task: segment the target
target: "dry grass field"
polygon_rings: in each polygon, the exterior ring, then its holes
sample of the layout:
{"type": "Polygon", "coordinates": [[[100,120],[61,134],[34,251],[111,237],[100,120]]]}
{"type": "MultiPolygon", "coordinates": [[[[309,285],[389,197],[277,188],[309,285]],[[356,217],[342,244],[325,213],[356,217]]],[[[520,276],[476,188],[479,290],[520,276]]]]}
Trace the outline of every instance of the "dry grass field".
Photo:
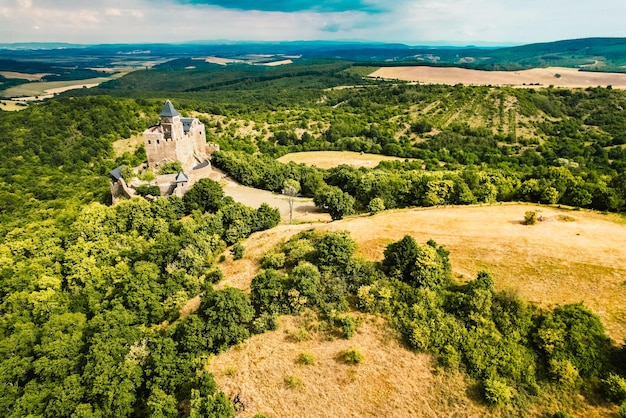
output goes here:
{"type": "Polygon", "coordinates": [[[89,88],[94,87],[104,82],[119,78],[127,74],[131,70],[126,70],[107,77],[100,77],[82,80],[57,81],[47,82],[32,82],[9,88],[1,93],[2,97],[11,98],[18,98],[24,101],[40,100],[46,98],[54,97],[54,94],[61,93],[70,90],[82,88],[89,88]]]}
{"type": "Polygon", "coordinates": [[[43,77],[51,73],[36,73],[32,74],[28,73],[24,73],[9,71],[0,71],[0,75],[8,79],[22,79],[32,81],[39,81],[43,77]]]}
{"type": "Polygon", "coordinates": [[[359,253],[369,260],[381,260],[385,246],[409,233],[420,243],[432,239],[449,250],[453,271],[457,280],[464,281],[474,278],[480,270],[486,270],[493,275],[497,290],[510,289],[517,291],[522,298],[544,307],[553,307],[560,304],[582,302],[600,316],[609,334],[617,344],[626,340],[626,300],[623,296],[626,288],[626,223],[621,217],[584,211],[574,211],[543,206],[520,204],[493,205],[416,209],[386,211],[374,216],[358,216],[335,222],[287,225],[253,235],[244,244],[246,250],[243,260],[224,263],[226,284],[248,290],[252,278],[258,270],[258,258],[268,249],[302,230],[313,227],[323,230],[348,230],[359,245],[359,253]],[[532,226],[524,226],[521,222],[527,210],[538,210],[545,220],[532,226]]]}
{"type": "MultiPolygon", "coordinates": [[[[381,260],[386,245],[408,233],[422,243],[431,238],[449,249],[454,275],[460,281],[472,279],[481,269],[492,272],[498,290],[515,289],[523,298],[544,307],[552,307],[559,304],[583,302],[601,317],[609,333],[617,344],[626,339],[626,301],[623,297],[626,278],[626,221],[618,216],[524,204],[492,205],[385,211],[375,216],[358,216],[335,222],[292,225],[284,225],[254,234],[243,243],[245,248],[243,259],[235,261],[230,257],[221,265],[227,279],[219,285],[237,287],[249,291],[251,280],[259,270],[258,260],[266,251],[300,231],[312,228],[323,230],[348,230],[359,245],[359,254],[371,260],[381,260]],[[523,225],[521,221],[528,210],[539,210],[544,220],[532,226],[523,225]]],[[[429,356],[411,352],[402,346],[394,333],[384,321],[369,315],[354,313],[362,322],[357,334],[350,340],[328,338],[327,334],[315,332],[315,317],[281,317],[279,330],[255,336],[210,360],[206,366],[215,376],[218,385],[231,399],[238,395],[245,408],[237,417],[251,417],[260,411],[267,417],[442,417],[510,416],[508,410],[487,408],[480,402],[477,385],[459,373],[443,373],[434,367],[429,356]],[[366,357],[360,365],[346,365],[336,359],[341,351],[355,347],[366,357]],[[312,365],[301,365],[297,360],[302,353],[310,353],[316,362],[312,365]],[[308,329],[307,338],[295,338],[299,329],[308,329]]],[[[615,408],[604,406],[589,407],[581,397],[565,408],[576,417],[611,417],[615,408]]],[[[524,416],[544,417],[560,409],[559,399],[545,393],[539,400],[543,410],[528,408],[524,416]]]]}
{"type": "Polygon", "coordinates": [[[220,387],[231,399],[237,395],[246,408],[237,417],[251,417],[260,411],[267,417],[439,417],[444,410],[451,416],[490,416],[489,412],[467,396],[463,391],[471,390],[461,374],[455,376],[433,373],[430,356],[412,352],[401,346],[391,329],[381,320],[373,316],[362,315],[359,331],[351,340],[339,339],[329,340],[313,330],[309,331],[309,338],[298,342],[292,337],[296,330],[306,325],[300,318],[282,317],[280,330],[252,337],[247,341],[212,359],[209,367],[220,387]],[[354,348],[364,355],[364,360],[359,365],[347,365],[337,359],[341,352],[354,348]],[[299,364],[298,358],[303,352],[313,357],[314,365],[299,364]]]}
{"type": "Polygon", "coordinates": [[[444,68],[440,67],[417,66],[413,67],[384,67],[373,72],[368,76],[431,84],[442,84],[453,85],[461,83],[467,85],[482,85],[528,87],[537,84],[544,87],[551,85],[559,87],[580,88],[610,85],[615,88],[626,88],[626,74],[611,73],[582,72],[575,69],[557,67],[541,68],[519,71],[487,71],[448,67],[444,68]]]}
{"type": "Polygon", "coordinates": [[[25,103],[21,104],[23,103],[18,104],[17,102],[10,100],[0,100],[0,110],[7,111],[17,111],[25,109],[27,106],[25,103]]]}
{"type": "Polygon", "coordinates": [[[332,168],[342,164],[346,164],[357,167],[362,166],[372,168],[376,166],[380,161],[391,160],[405,160],[401,158],[374,154],[369,154],[346,151],[314,151],[310,152],[300,152],[287,154],[277,159],[278,161],[283,163],[294,162],[300,164],[302,163],[311,166],[316,166],[325,169],[332,168]]]}

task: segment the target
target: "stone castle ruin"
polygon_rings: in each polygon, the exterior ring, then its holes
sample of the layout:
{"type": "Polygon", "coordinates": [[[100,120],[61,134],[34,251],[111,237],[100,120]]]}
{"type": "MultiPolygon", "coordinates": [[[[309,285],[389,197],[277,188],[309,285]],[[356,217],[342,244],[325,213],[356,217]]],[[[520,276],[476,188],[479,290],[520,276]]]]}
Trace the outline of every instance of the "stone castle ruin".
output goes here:
{"type": "Polygon", "coordinates": [[[147,166],[138,167],[133,170],[136,172],[149,167],[157,174],[160,168],[169,163],[180,162],[184,170],[176,174],[157,175],[155,180],[150,182],[142,181],[137,178],[125,180],[122,176],[122,166],[110,171],[111,185],[111,191],[114,204],[122,198],[129,198],[135,196],[137,187],[143,185],[158,186],[162,196],[176,195],[181,196],[198,180],[211,174],[211,168],[209,160],[211,152],[219,150],[219,146],[215,144],[207,144],[205,126],[196,118],[183,118],[168,99],[160,115],[160,123],[144,131],[143,140],[147,158],[147,166]]]}

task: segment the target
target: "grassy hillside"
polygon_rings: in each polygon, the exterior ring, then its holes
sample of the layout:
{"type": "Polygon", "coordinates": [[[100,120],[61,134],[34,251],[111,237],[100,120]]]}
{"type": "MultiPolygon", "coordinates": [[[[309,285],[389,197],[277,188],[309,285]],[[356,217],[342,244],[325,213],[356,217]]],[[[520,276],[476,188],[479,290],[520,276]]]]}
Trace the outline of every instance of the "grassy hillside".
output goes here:
{"type": "MultiPolygon", "coordinates": [[[[390,325],[395,320],[383,321],[378,317],[350,312],[362,321],[354,337],[343,339],[324,328],[324,322],[311,311],[295,317],[280,316],[278,330],[254,337],[240,346],[212,359],[209,366],[220,386],[233,398],[236,394],[246,408],[241,416],[251,416],[260,411],[269,416],[322,416],[331,409],[334,416],[376,416],[382,412],[387,416],[439,416],[456,413],[474,416],[504,416],[508,414],[541,417],[563,410],[575,416],[600,417],[614,412],[615,408],[601,402],[593,406],[559,391],[558,385],[545,387],[531,402],[517,401],[509,408],[489,408],[481,401],[480,388],[477,382],[454,369],[444,372],[433,358],[409,351],[398,343],[399,337],[390,325]],[[363,364],[348,367],[338,359],[339,353],[356,347],[364,354],[363,364]],[[303,353],[312,356],[312,364],[304,363],[299,359],[303,353]]],[[[586,212],[516,204],[386,212],[372,217],[358,217],[326,224],[284,226],[252,236],[243,243],[245,250],[243,260],[226,260],[222,267],[226,278],[218,287],[234,287],[249,291],[251,282],[259,272],[259,263],[265,253],[302,231],[312,227],[322,231],[347,231],[359,243],[357,254],[369,260],[382,261],[384,247],[408,233],[422,242],[432,238],[450,250],[453,276],[462,282],[470,280],[480,271],[485,269],[493,274],[496,289],[514,294],[545,308],[581,301],[601,316],[615,342],[621,342],[625,336],[626,305],[621,297],[626,263],[626,253],[619,245],[626,233],[626,225],[622,218],[586,212]],[[533,226],[522,225],[524,212],[531,209],[541,210],[545,221],[533,226]]]]}

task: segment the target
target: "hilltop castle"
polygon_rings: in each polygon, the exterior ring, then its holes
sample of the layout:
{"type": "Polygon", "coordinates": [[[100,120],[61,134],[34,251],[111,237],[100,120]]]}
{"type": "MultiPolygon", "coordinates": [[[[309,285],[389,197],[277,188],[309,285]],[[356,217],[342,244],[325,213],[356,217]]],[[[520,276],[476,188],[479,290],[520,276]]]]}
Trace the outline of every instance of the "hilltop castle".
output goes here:
{"type": "Polygon", "coordinates": [[[148,166],[156,171],[162,164],[176,161],[180,161],[185,171],[190,170],[197,165],[201,164],[207,160],[207,151],[205,127],[197,118],[183,118],[168,99],[160,115],[160,123],[147,129],[143,134],[144,144],[148,160],[148,166]]]}
{"type": "MultiPolygon", "coordinates": [[[[180,162],[183,170],[177,174],[157,175],[155,181],[149,182],[142,181],[137,178],[128,179],[128,184],[122,177],[122,166],[110,171],[111,183],[111,190],[114,204],[121,198],[128,198],[136,195],[136,187],[143,185],[159,186],[161,196],[177,195],[182,196],[198,179],[209,176],[211,172],[209,157],[212,152],[219,150],[219,145],[206,143],[205,126],[196,118],[183,118],[168,99],[160,115],[160,123],[145,130],[143,135],[143,139],[147,157],[147,166],[158,173],[160,167],[167,163],[180,162]]],[[[136,173],[143,168],[138,167],[132,170],[136,173]]]]}

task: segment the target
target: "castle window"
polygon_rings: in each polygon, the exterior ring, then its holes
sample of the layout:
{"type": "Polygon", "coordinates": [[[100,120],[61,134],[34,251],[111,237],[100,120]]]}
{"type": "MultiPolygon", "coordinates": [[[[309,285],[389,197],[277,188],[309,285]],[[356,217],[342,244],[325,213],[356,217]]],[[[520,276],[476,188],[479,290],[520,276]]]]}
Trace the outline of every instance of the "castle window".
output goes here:
{"type": "Polygon", "coordinates": [[[158,139],[156,140],[157,144],[160,144],[160,140],[158,139]]]}
{"type": "Polygon", "coordinates": [[[147,141],[149,145],[151,144],[151,140],[149,140],[147,141]]]}

